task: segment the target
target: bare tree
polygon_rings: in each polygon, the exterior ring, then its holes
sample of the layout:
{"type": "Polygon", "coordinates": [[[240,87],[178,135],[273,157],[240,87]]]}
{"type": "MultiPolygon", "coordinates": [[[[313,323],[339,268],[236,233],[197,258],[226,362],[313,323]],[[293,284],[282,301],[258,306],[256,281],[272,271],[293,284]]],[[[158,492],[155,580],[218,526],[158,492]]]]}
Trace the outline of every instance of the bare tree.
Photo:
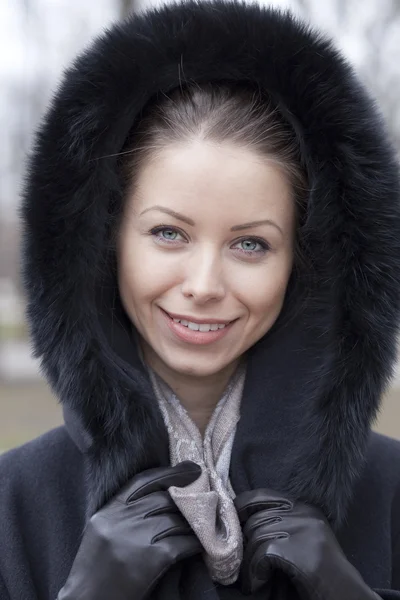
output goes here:
{"type": "Polygon", "coordinates": [[[137,0],[119,0],[119,4],[120,8],[119,10],[121,18],[123,19],[127,17],[133,13],[138,8],[138,4],[137,0]]]}
{"type": "Polygon", "coordinates": [[[398,34],[400,30],[400,3],[396,0],[392,0],[386,4],[386,10],[375,20],[367,25],[365,29],[365,36],[368,41],[367,52],[362,70],[363,77],[367,85],[376,95],[389,126],[390,133],[400,153],[400,68],[399,64],[400,56],[400,38],[398,34]],[[395,56],[388,56],[388,50],[385,44],[389,36],[398,41],[391,50],[395,52],[395,56]]]}
{"type": "Polygon", "coordinates": [[[338,41],[339,46],[346,41],[358,50],[357,70],[366,85],[376,98],[388,125],[389,132],[400,154],[400,4],[399,0],[364,0],[360,8],[360,0],[329,0],[325,2],[322,10],[320,0],[288,0],[289,5],[313,25],[321,26],[338,41]]]}

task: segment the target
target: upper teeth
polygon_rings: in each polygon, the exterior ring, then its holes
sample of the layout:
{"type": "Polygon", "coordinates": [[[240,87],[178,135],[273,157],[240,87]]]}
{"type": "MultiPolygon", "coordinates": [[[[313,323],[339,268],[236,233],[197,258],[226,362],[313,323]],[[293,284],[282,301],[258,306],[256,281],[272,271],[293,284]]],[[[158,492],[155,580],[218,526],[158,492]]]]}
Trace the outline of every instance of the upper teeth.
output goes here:
{"type": "Polygon", "coordinates": [[[224,328],[227,324],[200,324],[174,318],[174,322],[179,323],[180,323],[185,326],[192,330],[204,332],[213,331],[224,328]]]}

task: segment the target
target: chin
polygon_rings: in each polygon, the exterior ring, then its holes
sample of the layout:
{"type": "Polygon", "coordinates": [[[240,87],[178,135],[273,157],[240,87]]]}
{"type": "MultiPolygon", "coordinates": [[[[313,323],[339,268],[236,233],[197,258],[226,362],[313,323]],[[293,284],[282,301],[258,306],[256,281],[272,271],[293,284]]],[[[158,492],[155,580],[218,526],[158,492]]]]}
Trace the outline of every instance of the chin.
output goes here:
{"type": "Polygon", "coordinates": [[[211,375],[221,370],[217,365],[217,369],[214,364],[210,360],[208,365],[206,364],[203,366],[199,365],[197,361],[193,361],[192,363],[188,363],[184,364],[180,363],[175,363],[169,364],[170,369],[180,374],[185,375],[196,377],[203,377],[211,375]]]}
{"type": "Polygon", "coordinates": [[[204,357],[203,360],[195,357],[188,361],[174,361],[169,360],[165,361],[170,369],[180,374],[195,377],[205,377],[214,375],[220,372],[226,368],[237,359],[233,358],[228,361],[224,360],[219,363],[212,355],[208,357],[204,357]]]}

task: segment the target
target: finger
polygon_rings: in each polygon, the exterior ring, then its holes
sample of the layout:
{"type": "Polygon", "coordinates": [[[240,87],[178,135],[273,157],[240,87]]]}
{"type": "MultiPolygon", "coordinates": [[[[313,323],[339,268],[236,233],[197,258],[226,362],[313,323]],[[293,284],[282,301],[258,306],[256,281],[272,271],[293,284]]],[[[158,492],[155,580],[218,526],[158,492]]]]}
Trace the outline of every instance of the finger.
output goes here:
{"type": "Polygon", "coordinates": [[[157,491],[165,491],[172,486],[183,487],[192,483],[198,478],[201,473],[201,467],[192,461],[184,461],[172,467],[167,467],[150,469],[139,474],[133,480],[124,490],[123,495],[128,503],[147,495],[157,491]]]}
{"type": "Polygon", "coordinates": [[[267,531],[277,530],[272,528],[273,525],[278,525],[278,529],[284,528],[285,519],[282,511],[272,510],[263,510],[254,514],[249,517],[243,526],[243,534],[246,540],[251,539],[256,535],[265,530],[267,531]]]}
{"type": "MultiPolygon", "coordinates": [[[[174,538],[178,536],[193,536],[194,532],[184,517],[180,514],[172,514],[153,517],[148,526],[148,528],[155,532],[151,540],[151,545],[158,543],[166,538],[174,538]]],[[[170,543],[175,545],[175,539],[170,543]]]]}
{"type": "Polygon", "coordinates": [[[146,519],[159,514],[164,514],[179,513],[179,509],[168,492],[166,491],[156,491],[142,497],[126,502],[127,510],[133,514],[138,512],[146,519]]]}
{"type": "Polygon", "coordinates": [[[301,598],[316,598],[314,587],[307,574],[302,571],[298,566],[291,561],[277,553],[273,552],[267,553],[263,553],[261,547],[254,557],[252,574],[254,581],[266,581],[271,580],[274,574],[280,573],[284,575],[301,594],[301,598]]]}
{"type": "Polygon", "coordinates": [[[282,497],[279,493],[272,490],[260,488],[260,489],[247,491],[240,494],[233,500],[241,523],[246,522],[250,516],[262,510],[273,510],[275,509],[284,512],[292,510],[293,506],[293,502],[286,498],[282,497]]]}
{"type": "MultiPolygon", "coordinates": [[[[255,552],[253,547],[246,546],[244,554],[241,569],[241,587],[244,594],[249,595],[253,594],[267,583],[270,577],[267,571],[261,573],[261,578],[258,578],[256,574],[256,566],[260,560],[258,555],[255,561],[255,552]]],[[[266,594],[264,598],[270,598],[270,594],[266,594]]],[[[261,556],[265,556],[263,552],[261,556]]]]}
{"type": "Polygon", "coordinates": [[[282,528],[282,523],[277,523],[272,526],[266,526],[254,530],[251,537],[248,537],[244,531],[245,547],[245,551],[249,557],[254,556],[262,546],[262,550],[265,554],[269,552],[270,548],[275,548],[279,545],[281,540],[287,540],[290,538],[290,534],[282,528]]]}
{"type": "Polygon", "coordinates": [[[250,572],[253,579],[260,581],[266,581],[271,578],[272,573],[276,570],[281,570],[283,565],[280,556],[269,554],[266,548],[263,546],[257,549],[252,558],[250,572]]]}
{"type": "Polygon", "coordinates": [[[280,510],[263,510],[249,517],[242,527],[244,538],[253,542],[268,534],[279,534],[283,532],[290,536],[295,534],[297,536],[302,535],[307,539],[307,532],[319,530],[324,537],[332,532],[329,525],[322,512],[316,507],[300,503],[295,505],[292,511],[288,512],[280,510]]]}
{"type": "Polygon", "coordinates": [[[174,537],[173,540],[165,538],[165,539],[158,542],[157,546],[160,550],[160,556],[164,555],[165,559],[162,561],[161,566],[155,578],[150,581],[146,589],[144,589],[140,597],[143,598],[147,598],[158,582],[171,567],[174,564],[186,558],[194,556],[203,552],[203,548],[198,539],[192,532],[190,535],[185,535],[174,537]]]}

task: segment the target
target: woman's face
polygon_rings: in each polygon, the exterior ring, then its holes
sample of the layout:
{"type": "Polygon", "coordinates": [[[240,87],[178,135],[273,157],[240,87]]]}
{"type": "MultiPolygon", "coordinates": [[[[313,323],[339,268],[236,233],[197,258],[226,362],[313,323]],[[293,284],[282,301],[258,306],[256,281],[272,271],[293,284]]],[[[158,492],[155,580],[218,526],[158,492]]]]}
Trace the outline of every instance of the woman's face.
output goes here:
{"type": "Polygon", "coordinates": [[[271,328],[280,313],[292,267],[295,220],[293,193],[287,178],[276,164],[243,147],[225,143],[219,145],[201,141],[171,146],[141,168],[137,178],[137,187],[127,201],[118,241],[118,279],[121,298],[127,313],[149,351],[169,372],[200,377],[216,374],[233,364],[271,328]],[[190,327],[174,322],[170,315],[184,317],[191,322],[190,327]],[[198,321],[212,325],[212,331],[196,331],[198,321]],[[228,326],[216,330],[217,326],[228,322],[228,326]]]}

